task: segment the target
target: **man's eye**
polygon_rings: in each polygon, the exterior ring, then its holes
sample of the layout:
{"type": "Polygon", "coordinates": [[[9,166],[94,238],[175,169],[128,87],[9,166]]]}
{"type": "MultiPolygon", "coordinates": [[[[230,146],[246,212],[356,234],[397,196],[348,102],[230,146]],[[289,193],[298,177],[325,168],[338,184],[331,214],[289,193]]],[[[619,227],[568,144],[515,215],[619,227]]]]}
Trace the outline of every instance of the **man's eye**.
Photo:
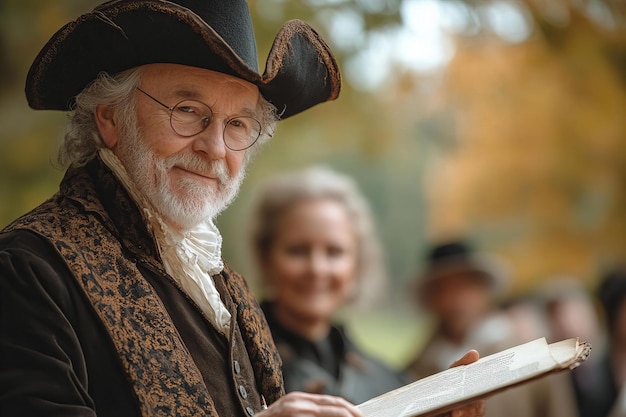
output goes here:
{"type": "Polygon", "coordinates": [[[188,114],[198,114],[198,110],[196,107],[192,106],[179,106],[174,110],[177,112],[188,114]]]}
{"type": "Polygon", "coordinates": [[[244,130],[248,133],[251,129],[251,122],[248,121],[244,118],[234,118],[236,119],[231,119],[229,122],[229,126],[238,130],[244,130]]]}

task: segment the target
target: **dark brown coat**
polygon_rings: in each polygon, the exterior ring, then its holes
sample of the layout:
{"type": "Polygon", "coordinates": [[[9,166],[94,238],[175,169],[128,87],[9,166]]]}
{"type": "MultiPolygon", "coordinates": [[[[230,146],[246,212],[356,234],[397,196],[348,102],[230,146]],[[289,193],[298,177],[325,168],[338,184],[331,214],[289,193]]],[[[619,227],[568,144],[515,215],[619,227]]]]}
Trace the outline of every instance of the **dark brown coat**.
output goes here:
{"type": "Polygon", "coordinates": [[[57,194],[30,213],[6,228],[0,236],[0,415],[49,416],[232,416],[253,414],[261,408],[261,393],[270,404],[283,394],[280,362],[262,313],[243,279],[228,269],[213,278],[224,302],[234,316],[230,341],[216,331],[194,303],[164,270],[152,236],[145,226],[138,209],[112,174],[98,158],[83,168],[68,171],[57,194]]]}

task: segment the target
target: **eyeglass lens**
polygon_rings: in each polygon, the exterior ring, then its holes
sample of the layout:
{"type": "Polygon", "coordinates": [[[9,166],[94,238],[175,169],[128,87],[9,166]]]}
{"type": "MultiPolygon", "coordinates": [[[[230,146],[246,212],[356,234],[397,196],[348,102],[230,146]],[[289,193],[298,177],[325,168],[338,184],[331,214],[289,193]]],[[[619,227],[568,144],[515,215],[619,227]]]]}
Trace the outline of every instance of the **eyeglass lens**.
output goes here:
{"type": "MultiPolygon", "coordinates": [[[[178,134],[185,137],[190,137],[196,135],[205,130],[212,120],[213,116],[212,110],[205,104],[201,102],[193,100],[183,100],[171,108],[171,127],[178,134]]],[[[244,116],[240,116],[228,120],[224,127],[223,135],[226,146],[233,150],[242,150],[252,146],[259,136],[261,129],[260,123],[255,118],[244,116]]]]}

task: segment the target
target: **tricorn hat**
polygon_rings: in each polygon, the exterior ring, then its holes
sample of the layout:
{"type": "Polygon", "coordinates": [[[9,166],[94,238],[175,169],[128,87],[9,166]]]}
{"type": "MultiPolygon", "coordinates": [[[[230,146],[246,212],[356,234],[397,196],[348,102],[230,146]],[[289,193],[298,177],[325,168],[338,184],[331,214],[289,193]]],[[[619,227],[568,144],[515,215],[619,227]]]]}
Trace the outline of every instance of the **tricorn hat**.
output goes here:
{"type": "Polygon", "coordinates": [[[111,0],[100,5],[90,12],[67,24],[54,34],[35,59],[29,71],[26,82],[26,95],[29,105],[35,109],[71,110],[76,96],[102,72],[113,74],[142,65],[154,63],[173,63],[203,68],[231,75],[257,85],[262,95],[277,108],[279,115],[284,119],[322,102],[335,99],[339,94],[341,82],[338,66],[328,46],[315,30],[301,20],[292,20],[285,23],[278,33],[268,56],[264,75],[259,74],[256,44],[249,10],[245,0],[111,0]]]}

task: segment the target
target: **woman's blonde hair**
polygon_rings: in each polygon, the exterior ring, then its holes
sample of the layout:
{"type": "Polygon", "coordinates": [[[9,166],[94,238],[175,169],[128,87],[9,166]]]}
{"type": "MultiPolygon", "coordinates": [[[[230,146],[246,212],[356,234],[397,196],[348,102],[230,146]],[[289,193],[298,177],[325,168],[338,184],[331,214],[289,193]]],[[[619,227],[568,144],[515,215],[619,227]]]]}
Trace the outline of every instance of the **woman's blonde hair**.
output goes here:
{"type": "MultiPolygon", "coordinates": [[[[250,241],[254,257],[259,265],[264,261],[274,242],[280,221],[286,211],[295,204],[304,200],[321,199],[331,199],[343,205],[349,214],[358,245],[357,274],[357,291],[350,303],[354,306],[369,306],[380,297],[388,281],[381,247],[368,203],[359,190],[354,180],[329,168],[321,166],[314,166],[300,171],[281,174],[271,179],[260,188],[252,211],[250,241]]],[[[267,291],[267,277],[259,276],[264,286],[263,290],[267,291]]]]}

